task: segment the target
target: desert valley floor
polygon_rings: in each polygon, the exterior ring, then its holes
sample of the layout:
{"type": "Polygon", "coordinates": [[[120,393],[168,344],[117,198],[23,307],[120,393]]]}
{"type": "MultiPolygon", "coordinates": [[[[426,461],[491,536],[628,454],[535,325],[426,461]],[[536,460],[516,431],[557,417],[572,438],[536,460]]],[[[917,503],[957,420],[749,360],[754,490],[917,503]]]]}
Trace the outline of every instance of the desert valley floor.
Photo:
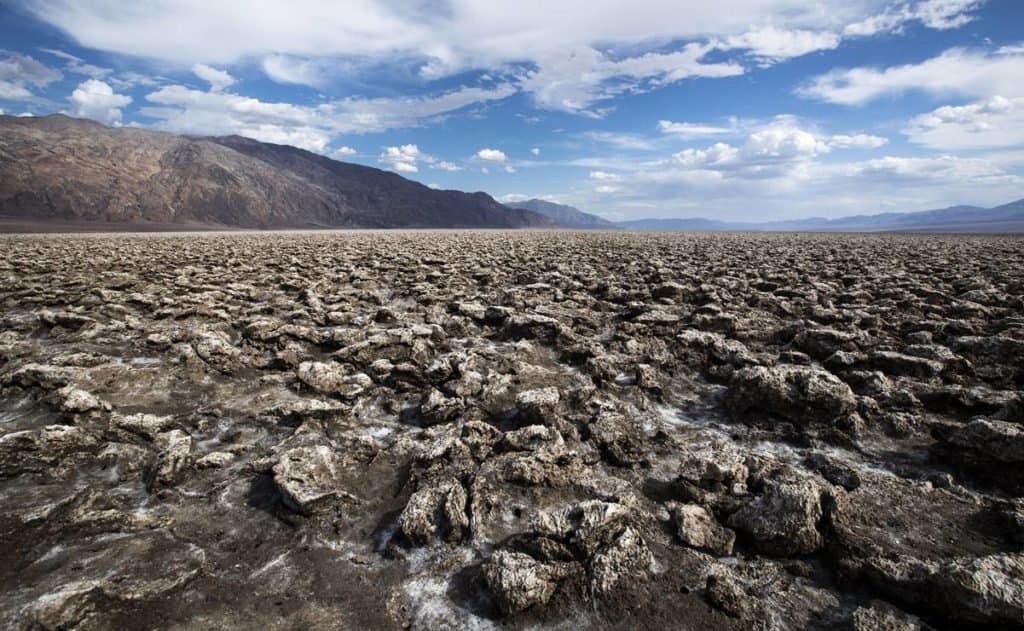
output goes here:
{"type": "Polygon", "coordinates": [[[870,629],[1018,627],[1024,615],[1024,238],[979,237],[439,231],[172,235],[13,236],[0,238],[0,628],[213,628],[870,629]]]}

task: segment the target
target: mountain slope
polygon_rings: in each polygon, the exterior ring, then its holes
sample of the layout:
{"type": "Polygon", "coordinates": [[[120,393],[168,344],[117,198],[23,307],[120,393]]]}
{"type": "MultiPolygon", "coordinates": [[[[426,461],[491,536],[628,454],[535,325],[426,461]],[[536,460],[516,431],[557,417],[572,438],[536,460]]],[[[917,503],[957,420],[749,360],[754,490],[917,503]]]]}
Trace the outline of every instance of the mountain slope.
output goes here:
{"type": "Polygon", "coordinates": [[[137,129],[107,127],[93,122],[58,115],[36,118],[0,117],[0,215],[28,220],[75,223],[102,222],[127,225],[146,224],[256,228],[337,227],[354,228],[423,227],[548,227],[552,220],[529,211],[506,208],[486,194],[435,190],[392,173],[359,165],[342,163],[293,147],[274,145],[238,137],[196,138],[137,129]]]}
{"type": "Polygon", "coordinates": [[[614,229],[618,227],[613,223],[595,215],[584,212],[574,207],[550,202],[538,199],[532,199],[521,202],[505,205],[515,208],[523,209],[535,212],[552,219],[558,226],[566,228],[593,229],[614,229]]]}
{"type": "Polygon", "coordinates": [[[988,209],[964,205],[919,212],[848,216],[834,219],[818,218],[768,222],[726,222],[702,218],[656,219],[644,219],[619,222],[618,226],[626,229],[639,230],[745,231],[859,231],[957,232],[1017,233],[1024,232],[1024,199],[988,209]]]}

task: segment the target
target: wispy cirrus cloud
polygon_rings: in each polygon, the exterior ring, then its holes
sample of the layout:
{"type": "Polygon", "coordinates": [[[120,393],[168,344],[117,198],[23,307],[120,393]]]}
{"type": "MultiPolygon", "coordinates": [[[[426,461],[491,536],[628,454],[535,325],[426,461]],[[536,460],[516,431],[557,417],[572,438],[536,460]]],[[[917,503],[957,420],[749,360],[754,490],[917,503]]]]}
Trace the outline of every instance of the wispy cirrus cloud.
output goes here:
{"type": "Polygon", "coordinates": [[[1024,52],[1013,49],[1001,49],[995,52],[962,48],[953,48],[919,63],[907,64],[883,68],[861,67],[834,70],[811,79],[797,89],[797,94],[805,98],[846,105],[861,105],[883,97],[917,91],[939,96],[988,97],[996,94],[1009,97],[1024,96],[1024,84],[1020,80],[1021,67],[1024,62],[1024,52]]]}

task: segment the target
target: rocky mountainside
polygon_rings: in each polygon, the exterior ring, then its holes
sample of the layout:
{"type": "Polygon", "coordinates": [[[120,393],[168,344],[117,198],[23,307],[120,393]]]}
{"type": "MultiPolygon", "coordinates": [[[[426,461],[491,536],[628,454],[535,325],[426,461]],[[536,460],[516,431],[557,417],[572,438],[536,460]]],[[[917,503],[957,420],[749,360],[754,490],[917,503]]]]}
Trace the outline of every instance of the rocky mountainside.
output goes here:
{"type": "Polygon", "coordinates": [[[584,212],[574,207],[550,202],[538,199],[531,199],[526,201],[509,204],[511,207],[528,210],[545,216],[553,220],[558,226],[568,228],[593,229],[616,229],[617,227],[614,223],[592,214],[584,212]]]}
{"type": "Polygon", "coordinates": [[[158,226],[181,227],[297,228],[486,227],[511,228],[552,226],[552,220],[531,211],[507,208],[484,193],[435,190],[384,170],[344,163],[289,146],[273,145],[239,137],[195,138],[138,129],[106,127],[94,122],[55,115],[35,118],[0,117],[0,217],[42,223],[86,224],[97,223],[128,227],[158,226]]]}

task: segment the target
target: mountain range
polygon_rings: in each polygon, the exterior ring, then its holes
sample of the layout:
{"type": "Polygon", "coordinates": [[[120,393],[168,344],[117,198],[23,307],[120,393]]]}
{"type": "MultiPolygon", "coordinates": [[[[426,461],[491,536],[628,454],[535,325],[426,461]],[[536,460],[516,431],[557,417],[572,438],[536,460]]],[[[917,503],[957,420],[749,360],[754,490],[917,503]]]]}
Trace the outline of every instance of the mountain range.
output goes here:
{"type": "Polygon", "coordinates": [[[831,219],[819,218],[763,222],[730,222],[701,218],[644,219],[620,222],[615,225],[627,230],[669,231],[794,231],[817,232],[881,232],[980,233],[1024,233],[1024,198],[1010,203],[991,208],[963,205],[927,211],[899,213],[894,212],[871,215],[857,215],[831,219]]]}
{"type": "Polygon", "coordinates": [[[190,137],[133,128],[112,128],[90,121],[54,115],[29,118],[0,116],[0,215],[8,225],[99,226],[116,229],[178,228],[518,228],[553,227],[555,222],[540,214],[504,206],[485,193],[435,190],[388,171],[336,161],[295,147],[265,143],[241,137],[190,137]]]}
{"type": "Polygon", "coordinates": [[[549,228],[710,231],[872,231],[1024,233],[1024,199],[992,208],[957,206],[930,211],[760,222],[728,222],[705,218],[643,219],[614,223],[571,206],[535,199],[503,205],[487,194],[434,189],[381,169],[337,161],[305,150],[238,137],[194,137],[134,128],[115,128],[58,114],[44,117],[0,117],[0,231],[73,230],[139,230],[265,228],[549,228]]]}

